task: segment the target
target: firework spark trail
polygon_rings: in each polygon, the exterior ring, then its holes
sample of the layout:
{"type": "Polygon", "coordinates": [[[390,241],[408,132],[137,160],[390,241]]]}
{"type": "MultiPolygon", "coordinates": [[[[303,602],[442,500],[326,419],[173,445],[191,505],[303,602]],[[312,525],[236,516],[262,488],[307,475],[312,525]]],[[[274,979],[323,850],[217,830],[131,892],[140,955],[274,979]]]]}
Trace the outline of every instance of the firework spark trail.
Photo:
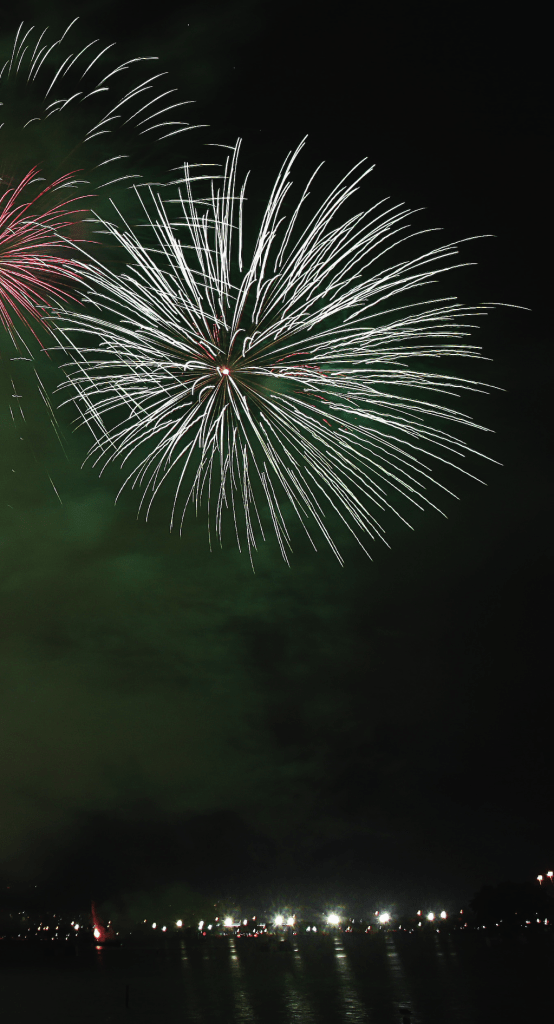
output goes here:
{"type": "Polygon", "coordinates": [[[100,191],[124,182],[137,184],[142,175],[125,171],[129,155],[116,151],[122,144],[130,145],[172,138],[191,129],[191,123],[178,119],[181,108],[192,101],[174,101],[175,88],[163,89],[166,71],[142,77],[143,63],[158,60],[153,55],[129,59],[107,71],[102,61],[115,44],[103,45],[96,38],[80,48],[71,44],[72,30],[79,18],[75,18],[57,40],[47,41],[48,28],[39,33],[33,26],[25,31],[23,22],[15,35],[13,47],[0,72],[0,93],[2,119],[0,141],[12,148],[25,147],[29,135],[29,145],[40,151],[33,162],[42,167],[50,137],[68,117],[78,116],[80,137],[71,139],[71,154],[79,147],[79,164],[83,166],[87,183],[100,191]],[[90,143],[102,137],[101,149],[90,147],[90,143]],[[105,108],[99,112],[96,106],[99,97],[105,108]],[[132,75],[135,71],[142,72],[137,81],[132,75]],[[93,159],[100,154],[104,157],[98,163],[93,159]],[[120,82],[127,91],[121,93],[120,82]]]}
{"type": "Polygon", "coordinates": [[[392,509],[405,522],[392,502],[396,492],[418,507],[435,506],[425,491],[431,482],[451,494],[433,475],[433,462],[450,465],[471,476],[459,462],[475,450],[449,432],[448,423],[484,430],[467,415],[435,400],[439,396],[457,397],[463,390],[483,391],[486,387],[472,380],[412,369],[409,360],[449,356],[481,358],[480,348],[461,340],[474,325],[468,321],[492,307],[464,307],[452,297],[393,305],[403,293],[435,282],[437,275],[466,264],[452,263],[458,244],[447,244],[399,262],[389,262],[397,247],[425,231],[410,232],[407,220],[413,211],[380,203],[339,223],[337,216],[373,168],[354,167],[300,227],[314,175],[290,215],[282,208],[291,188],[291,170],[303,143],[285,161],[277,178],[249,258],[245,257],[245,184],[237,189],[238,144],[233,148],[220,183],[212,182],[209,197],[195,197],[191,169],[185,165],[183,189],[177,201],[179,228],[168,218],[167,201],[152,193],[140,199],[157,243],[146,248],[126,222],[108,229],[127,256],[126,272],[118,276],[95,262],[82,270],[87,284],[84,308],[76,312],[60,311],[53,327],[69,359],[64,385],[96,439],[90,453],[103,468],[114,459],[133,466],[123,485],[140,486],[147,517],[153,500],[170,474],[174,480],[172,527],[181,500],[183,518],[188,505],[205,503],[221,542],[224,507],[230,508],[239,547],[244,536],[251,559],[258,534],[264,537],[260,503],[263,499],[285,561],[292,546],[283,511],[290,505],[310,538],[314,523],[341,562],[340,554],[325,522],[326,512],[331,506],[367,553],[364,536],[385,538],[372,510],[392,509]]]}

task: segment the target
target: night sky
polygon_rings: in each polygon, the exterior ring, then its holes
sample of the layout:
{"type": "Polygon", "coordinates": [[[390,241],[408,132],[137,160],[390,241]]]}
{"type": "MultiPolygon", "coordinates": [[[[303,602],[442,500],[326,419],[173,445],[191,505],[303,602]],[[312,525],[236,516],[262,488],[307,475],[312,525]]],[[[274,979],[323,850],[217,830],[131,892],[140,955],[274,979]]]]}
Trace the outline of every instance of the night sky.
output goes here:
{"type": "MultiPolygon", "coordinates": [[[[481,451],[500,465],[477,458],[470,468],[487,486],[457,475],[446,479],[460,497],[441,500],[447,519],[431,510],[411,515],[412,532],[391,515],[383,520],[390,549],[375,541],[368,560],[345,531],[336,533],[346,566],[342,568],[322,542],[316,554],[298,528],[290,568],[283,563],[275,540],[260,546],[253,569],[231,540],[210,554],[205,517],[187,516],[182,537],[169,531],[169,508],[162,501],[145,524],[131,490],[113,502],[122,478],[116,467],[99,476],[85,458],[90,441],[67,406],[58,413],[62,447],[23,368],[25,428],[9,415],[9,341],[2,339],[0,430],[0,624],[0,885],[54,903],[86,906],[90,899],[127,909],[229,896],[246,907],[262,901],[296,900],[371,912],[377,900],[408,911],[425,898],[460,907],[483,883],[529,879],[553,866],[550,646],[550,428],[551,366],[547,311],[552,289],[544,240],[549,236],[544,28],[526,4],[521,22],[502,9],[484,21],[484,5],[394,5],[387,16],[378,5],[343,2],[325,14],[322,5],[239,0],[153,5],[142,21],[127,2],[79,3],[84,36],[117,42],[121,56],[157,53],[200,128],[175,144],[173,166],[202,152],[206,143],[243,141],[242,169],[251,168],[252,204],[260,204],[288,151],[309,135],[297,176],[303,180],[323,159],[322,190],[365,156],[376,166],[359,195],[358,209],[386,196],[419,209],[417,227],[443,227],[444,241],[484,234],[496,236],[467,243],[463,257],[478,264],[453,273],[443,291],[469,303],[490,301],[527,307],[491,311],[474,338],[493,362],[455,368],[503,390],[466,397],[463,408],[492,431],[476,438],[481,451]]],[[[45,4],[27,2],[0,17],[3,49],[21,20],[46,25],[45,4]]],[[[60,28],[74,16],[74,3],[59,3],[49,10],[49,23],[60,28]]],[[[48,364],[42,377],[52,389],[59,379],[48,364]]]]}

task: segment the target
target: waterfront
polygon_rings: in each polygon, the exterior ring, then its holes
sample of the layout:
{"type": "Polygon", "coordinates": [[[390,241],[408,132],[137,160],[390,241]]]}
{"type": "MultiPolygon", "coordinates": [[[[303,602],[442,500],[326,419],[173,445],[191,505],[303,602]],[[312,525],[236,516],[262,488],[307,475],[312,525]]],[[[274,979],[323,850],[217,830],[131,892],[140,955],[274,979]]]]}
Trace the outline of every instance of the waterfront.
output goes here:
{"type": "Polygon", "coordinates": [[[209,942],[176,940],[163,945],[130,945],[49,952],[30,950],[27,944],[4,946],[0,952],[0,981],[4,1019],[20,1022],[118,1024],[123,1021],[144,1024],[352,1024],[401,1024],[404,1016],[413,1024],[537,1024],[550,1018],[553,947],[549,935],[541,940],[521,934],[497,945],[482,933],[417,935],[386,933],[374,936],[340,934],[296,936],[290,949],[268,949],[255,939],[219,938],[209,942]]]}

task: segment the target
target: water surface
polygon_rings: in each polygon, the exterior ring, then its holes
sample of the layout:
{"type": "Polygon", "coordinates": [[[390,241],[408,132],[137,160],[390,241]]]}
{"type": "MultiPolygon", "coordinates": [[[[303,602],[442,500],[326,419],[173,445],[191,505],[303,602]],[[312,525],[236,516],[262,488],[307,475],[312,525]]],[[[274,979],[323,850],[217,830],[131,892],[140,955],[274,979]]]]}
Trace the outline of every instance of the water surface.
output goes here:
{"type": "Polygon", "coordinates": [[[484,934],[412,935],[393,933],[376,935],[296,936],[289,951],[267,950],[260,940],[232,938],[203,942],[172,940],[157,947],[124,945],[113,948],[35,954],[23,945],[0,948],[0,1003],[3,1019],[24,1024],[121,1024],[321,1024],[402,1024],[404,1016],[413,1024],[535,1024],[552,1019],[553,950],[549,940],[488,944],[484,934]]]}

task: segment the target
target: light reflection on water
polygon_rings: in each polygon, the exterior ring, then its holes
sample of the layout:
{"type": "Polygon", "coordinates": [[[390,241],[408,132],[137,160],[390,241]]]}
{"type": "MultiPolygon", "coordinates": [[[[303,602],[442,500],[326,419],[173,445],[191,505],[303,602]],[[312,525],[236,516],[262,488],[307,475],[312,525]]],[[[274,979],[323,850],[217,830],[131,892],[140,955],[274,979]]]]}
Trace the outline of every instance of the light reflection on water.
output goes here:
{"type": "MultiPolygon", "coordinates": [[[[211,972],[211,985],[216,983],[223,998],[224,952],[227,956],[229,984],[224,1009],[222,999],[206,998],[211,988],[204,989],[203,1009],[193,1007],[194,977],[186,978],[188,1021],[220,1024],[401,1024],[404,1019],[413,1024],[487,1024],[494,1020],[526,1024],[525,1018],[510,1015],[509,1001],[504,1000],[502,1015],[490,1016],[491,1008],[500,1009],[503,974],[491,982],[499,984],[498,999],[493,988],[484,1000],[482,989],[487,952],[479,949],[471,962],[461,963],[453,938],[446,936],[411,937],[387,934],[375,938],[337,934],[333,936],[297,937],[288,952],[265,950],[258,940],[242,939],[221,943],[218,951],[208,946],[205,956],[211,972]]],[[[542,1019],[528,1008],[534,1024],[542,1019]]],[[[522,978],[522,989],[529,988],[522,978]]]]}
{"type": "Polygon", "coordinates": [[[231,975],[233,983],[235,1007],[234,1008],[235,1020],[240,1021],[240,1024],[253,1024],[256,1019],[244,985],[244,978],[236,948],[236,941],[234,937],[229,940],[230,948],[231,975]]]}
{"type": "Polygon", "coordinates": [[[25,949],[13,950],[9,957],[0,949],[0,979],[2,1020],[24,1024],[129,1024],[402,1024],[403,1016],[412,1024],[534,1024],[551,1019],[553,947],[518,944],[501,948],[479,936],[383,934],[372,936],[338,933],[334,935],[296,936],[289,948],[271,946],[263,940],[232,938],[209,941],[179,941],[152,948],[126,946],[62,959],[33,960],[25,949]],[[125,991],[131,994],[126,1007],[125,991]]]}
{"type": "Polygon", "coordinates": [[[385,939],[387,963],[391,978],[392,988],[394,995],[394,1000],[398,1014],[397,1021],[408,1015],[411,1024],[420,1024],[421,1018],[415,1009],[412,998],[412,993],[398,952],[392,936],[388,934],[385,939]],[[408,1010],[408,1014],[400,1012],[408,1010]]]}
{"type": "Polygon", "coordinates": [[[366,1022],[370,1019],[357,994],[354,978],[348,961],[343,942],[341,937],[337,935],[334,939],[335,956],[343,1006],[343,1019],[348,1022],[366,1022]]]}

